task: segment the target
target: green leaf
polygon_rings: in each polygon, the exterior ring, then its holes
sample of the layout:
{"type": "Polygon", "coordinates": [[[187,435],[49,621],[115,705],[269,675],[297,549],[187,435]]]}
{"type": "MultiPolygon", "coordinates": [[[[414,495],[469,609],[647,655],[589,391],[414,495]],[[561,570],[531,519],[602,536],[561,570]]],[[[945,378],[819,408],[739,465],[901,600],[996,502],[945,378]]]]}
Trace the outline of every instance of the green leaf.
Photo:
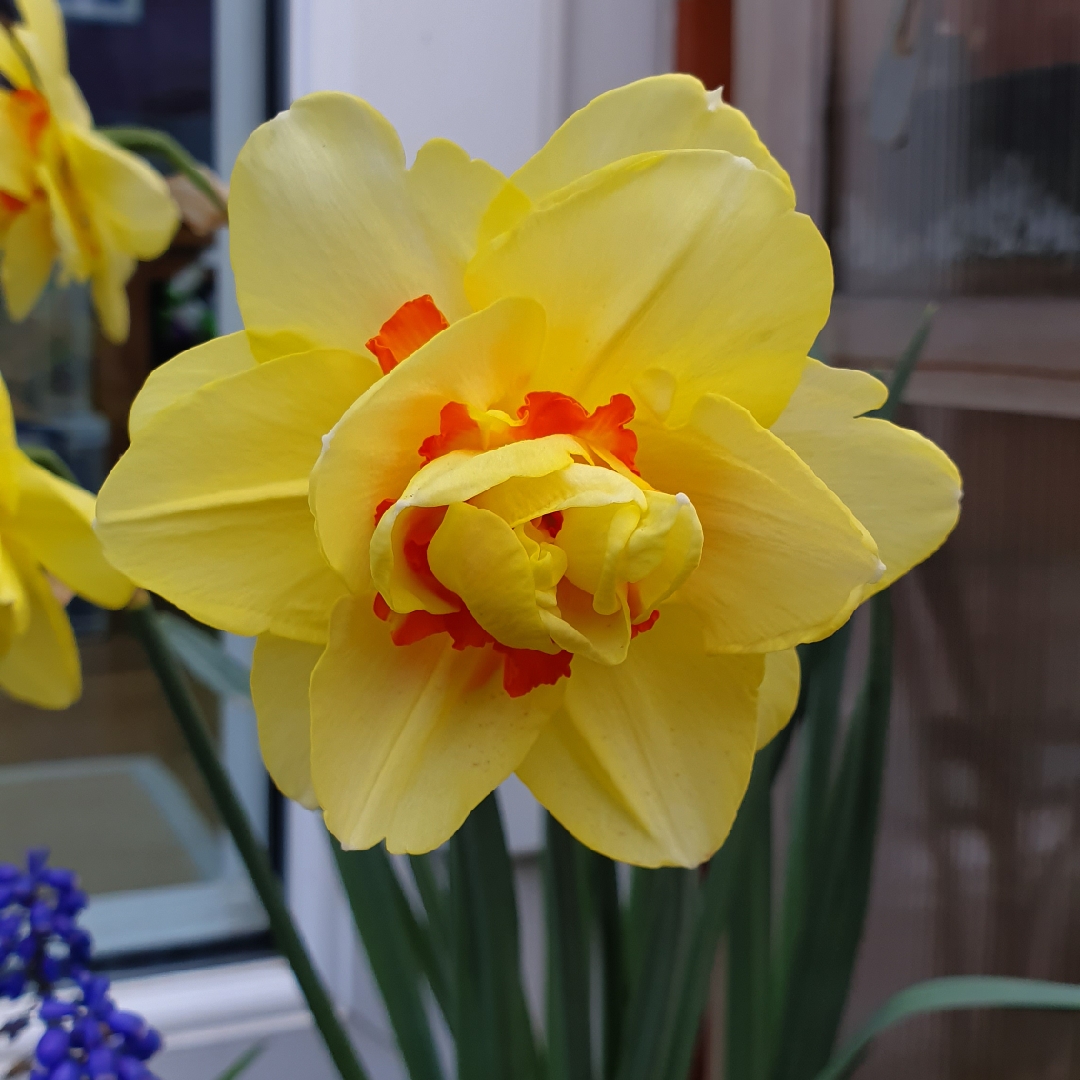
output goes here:
{"type": "Polygon", "coordinates": [[[605,1080],[614,1080],[618,1065],[619,1048],[622,1038],[627,997],[627,978],[623,940],[623,917],[619,902],[616,866],[612,860],[595,852],[588,852],[589,876],[600,955],[600,975],[602,982],[602,1075],[605,1080]]]}
{"type": "Polygon", "coordinates": [[[410,869],[429,923],[427,936],[435,955],[435,959],[445,974],[447,1002],[444,1012],[449,1024],[452,1010],[449,1004],[450,984],[451,932],[449,899],[445,889],[438,884],[432,863],[436,853],[409,856],[410,869]]]}
{"type": "Polygon", "coordinates": [[[250,697],[250,672],[245,666],[227,654],[217,636],[170,612],[160,612],[157,618],[170,647],[193,678],[211,691],[222,696],[235,695],[250,697]]]}
{"type": "Polygon", "coordinates": [[[544,861],[549,965],[548,994],[549,1014],[548,1043],[550,1075],[557,1080],[591,1080],[591,1057],[588,916],[583,903],[583,883],[579,871],[583,860],[579,857],[578,844],[552,816],[546,815],[547,844],[544,861]]]}
{"type": "Polygon", "coordinates": [[[677,989],[685,980],[693,959],[694,932],[701,903],[697,883],[697,871],[663,868],[637,872],[652,878],[638,902],[643,904],[638,915],[643,925],[638,974],[634,980],[627,1008],[623,1042],[619,1057],[618,1080],[649,1080],[662,1075],[667,1049],[679,1021],[679,996],[677,989]]]}
{"type": "Polygon", "coordinates": [[[887,591],[870,600],[870,652],[865,677],[849,726],[841,762],[822,829],[812,890],[806,897],[806,920],[792,968],[797,987],[790,987],[789,1005],[778,1044],[776,1070],[777,1077],[810,1078],[828,1059],[835,1044],[864,927],[875,848],[887,744],[892,682],[892,644],[890,600],[887,591]]]}
{"type": "Polygon", "coordinates": [[[702,1017],[709,994],[713,967],[720,940],[728,926],[735,890],[740,887],[739,864],[747,848],[760,833],[762,816],[770,812],[771,787],[791,739],[790,724],[765,748],[757,754],[748,790],[727,841],[710,861],[688,949],[688,963],[676,988],[675,1023],[670,1032],[664,1056],[666,1064],[660,1075],[664,1080],[685,1080],[690,1068],[702,1017]]]}
{"type": "Polygon", "coordinates": [[[58,477],[79,487],[78,481],[71,469],[56,452],[50,448],[38,445],[30,444],[26,445],[20,445],[20,449],[36,464],[58,477]]]}
{"type": "Polygon", "coordinates": [[[202,173],[198,163],[178,141],[166,133],[155,129],[117,126],[96,128],[97,132],[123,148],[139,154],[161,158],[183,175],[211,202],[220,213],[227,214],[227,205],[202,173]]]}
{"type": "Polygon", "coordinates": [[[244,1073],[265,1050],[265,1044],[257,1043],[245,1050],[216,1080],[234,1080],[244,1073]]]}
{"type": "Polygon", "coordinates": [[[869,415],[892,421],[904,394],[911,376],[920,358],[932,328],[934,318],[938,309],[937,304],[929,304],[924,310],[919,323],[908,344],[898,360],[889,385],[889,396],[882,408],[869,415]]]}
{"type": "Polygon", "coordinates": [[[890,998],[817,1076],[814,1080],[843,1080],[850,1074],[873,1039],[892,1024],[922,1013],[982,1008],[1060,1010],[1080,1010],[1080,985],[993,976],[961,976],[931,979],[906,988],[890,998]]]}
{"type": "Polygon", "coordinates": [[[850,622],[824,641],[805,646],[800,652],[804,671],[805,704],[801,726],[801,762],[792,809],[782,905],[774,963],[775,994],[773,1021],[778,1031],[787,1032],[790,1011],[798,1008],[805,990],[801,982],[805,974],[799,956],[809,933],[808,921],[822,845],[829,841],[822,832],[828,804],[836,737],[840,715],[840,701],[851,633],[850,622]]]}
{"type": "Polygon", "coordinates": [[[764,791],[764,798],[755,792],[756,802],[746,820],[746,837],[739,847],[735,879],[738,883],[731,907],[727,938],[728,987],[733,991],[727,995],[726,1049],[727,1053],[727,1080],[765,1080],[771,1057],[769,1022],[770,1005],[772,885],[772,821],[770,792],[764,791]]]}
{"type": "Polygon", "coordinates": [[[541,1069],[522,986],[516,908],[512,869],[495,795],[491,794],[474,810],[450,842],[450,886],[454,951],[454,1019],[450,1024],[457,1048],[459,1080],[539,1080],[541,1069]]]}
{"type": "Polygon", "coordinates": [[[362,851],[344,851],[336,839],[328,835],[357,928],[363,943],[373,975],[378,985],[406,1067],[412,1080],[442,1080],[442,1073],[421,991],[421,968],[416,952],[417,931],[410,933],[408,905],[385,849],[380,846],[362,851]]]}

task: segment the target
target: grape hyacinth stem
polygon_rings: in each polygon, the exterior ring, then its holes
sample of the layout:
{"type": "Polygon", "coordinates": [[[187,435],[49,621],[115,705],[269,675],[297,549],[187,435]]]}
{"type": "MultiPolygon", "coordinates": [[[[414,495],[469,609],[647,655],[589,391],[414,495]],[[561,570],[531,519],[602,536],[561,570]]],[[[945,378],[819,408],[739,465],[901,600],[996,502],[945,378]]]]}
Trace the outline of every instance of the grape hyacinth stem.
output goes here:
{"type": "Polygon", "coordinates": [[[197,705],[165,639],[148,595],[139,591],[127,612],[130,628],[140,642],[216,806],[235,843],[269,919],[270,926],[277,948],[288,960],[329,1053],[343,1080],[368,1080],[295,927],[267,853],[255,835],[228,776],[220,762],[197,705]]]}

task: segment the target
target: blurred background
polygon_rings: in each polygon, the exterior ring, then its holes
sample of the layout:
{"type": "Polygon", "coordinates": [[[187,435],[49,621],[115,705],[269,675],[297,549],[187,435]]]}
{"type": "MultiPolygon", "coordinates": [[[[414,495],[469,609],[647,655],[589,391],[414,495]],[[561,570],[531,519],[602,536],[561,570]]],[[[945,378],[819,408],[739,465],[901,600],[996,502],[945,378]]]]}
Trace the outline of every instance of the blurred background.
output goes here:
{"type": "MultiPolygon", "coordinates": [[[[397,126],[410,156],[430,136],[449,137],[508,173],[522,163],[569,113],[603,90],[654,72],[689,71],[746,111],[795,183],[801,209],[814,218],[832,246],[838,295],[818,349],[833,363],[887,373],[929,300],[941,305],[901,421],[926,433],[953,455],[965,477],[965,511],[954,537],[896,589],[898,666],[885,805],[868,928],[846,1026],[852,1029],[893,991],[928,975],[987,972],[1080,982],[1080,426],[1080,4],[1071,0],[462,0],[66,0],[72,69],[98,121],[162,127],[225,177],[247,133],[298,95],[327,87],[364,95],[397,126]]],[[[159,1070],[167,1080],[202,1077],[256,1036],[273,1039],[251,1077],[331,1076],[288,975],[269,954],[261,914],[142,659],[111,617],[87,605],[75,609],[87,689],[76,708],[55,716],[0,700],[0,861],[42,842],[82,873],[93,898],[87,922],[134,1004],[165,1028],[172,1049],[159,1070]]],[[[239,327],[224,235],[202,239],[183,229],[167,254],[141,268],[131,284],[132,337],[120,348],[97,336],[84,291],[53,288],[26,324],[0,323],[0,367],[13,395],[21,438],[53,447],[93,489],[125,447],[128,406],[149,371],[186,347],[239,327]]],[[[226,761],[287,882],[300,924],[378,1079],[402,1075],[314,819],[275,796],[261,768],[251,712],[242,701],[206,699],[226,761]]],[[[1057,1080],[1080,1075],[1080,1023],[1068,1015],[960,1014],[913,1021],[879,1039],[859,1076],[1057,1080]]],[[[519,785],[503,792],[526,912],[538,912],[536,809],[519,785]]],[[[720,1078],[724,1010],[717,1001],[700,1076],[720,1078]]],[[[524,946],[540,1002],[539,918],[525,917],[524,946]]],[[[241,660],[249,643],[228,643],[241,660]]]]}

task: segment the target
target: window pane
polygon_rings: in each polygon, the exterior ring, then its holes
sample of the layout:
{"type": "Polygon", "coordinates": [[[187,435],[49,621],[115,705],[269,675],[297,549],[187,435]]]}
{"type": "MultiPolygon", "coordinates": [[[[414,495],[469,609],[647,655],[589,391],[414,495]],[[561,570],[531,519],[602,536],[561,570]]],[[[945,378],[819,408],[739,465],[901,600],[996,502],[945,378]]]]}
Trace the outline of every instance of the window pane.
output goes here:
{"type": "Polygon", "coordinates": [[[838,109],[840,143],[834,169],[835,244],[840,289],[855,294],[1080,294],[1080,7],[1072,0],[874,0],[843,4],[838,109]]]}
{"type": "MultiPolygon", "coordinates": [[[[198,945],[261,933],[264,916],[137,642],[123,631],[123,618],[77,600],[69,608],[83,657],[83,700],[65,712],[44,712],[0,697],[0,860],[20,860],[27,846],[49,846],[55,863],[76,868],[94,900],[84,921],[97,940],[99,953],[116,954],[198,945]]],[[[50,447],[64,459],[86,487],[95,490],[126,445],[126,420],[131,402],[149,371],[183,349],[213,335],[214,242],[182,229],[168,252],[138,270],[129,287],[133,331],[124,346],[110,346],[99,337],[85,288],[51,286],[26,322],[14,326],[0,314],[0,369],[11,390],[20,440],[50,447]]],[[[166,129],[200,161],[212,160],[212,0],[65,0],[71,68],[99,125],[134,124],[166,129]]],[[[240,700],[221,701],[198,690],[201,705],[258,831],[267,833],[269,796],[250,705],[240,700]]],[[[250,643],[234,640],[227,645],[241,660],[250,659],[250,643]]]]}

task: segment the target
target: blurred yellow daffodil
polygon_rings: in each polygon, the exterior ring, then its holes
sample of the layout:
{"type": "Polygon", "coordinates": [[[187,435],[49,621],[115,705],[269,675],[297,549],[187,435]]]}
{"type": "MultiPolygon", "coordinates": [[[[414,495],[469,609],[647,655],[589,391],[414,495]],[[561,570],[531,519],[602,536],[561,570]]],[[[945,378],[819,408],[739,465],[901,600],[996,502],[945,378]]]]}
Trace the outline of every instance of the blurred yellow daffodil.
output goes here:
{"type": "Polygon", "coordinates": [[[132,584],[106,562],[92,527],[95,497],[34,463],[16,446],[12,413],[6,387],[0,380],[0,688],[15,698],[43,708],[60,709],[71,705],[82,693],[79,655],[64,606],[73,594],[108,608],[122,608],[132,596],[132,584]]]}
{"type": "Polygon", "coordinates": [[[94,131],[90,112],[68,69],[64,21],[56,0],[16,0],[22,22],[0,30],[0,72],[11,88],[0,90],[0,245],[3,249],[0,281],[10,317],[20,321],[33,307],[59,261],[61,282],[89,282],[102,330],[114,343],[125,340],[129,330],[129,314],[125,287],[138,259],[151,259],[165,251],[178,225],[178,212],[163,178],[142,160],[94,131]]]}
{"type": "Polygon", "coordinates": [[[410,169],[392,127],[363,101],[335,93],[310,96],[254,133],[237,163],[231,194],[232,257],[246,330],[185,353],[151,375],[131,414],[132,445],[101,491],[97,520],[109,557],[136,580],[216,627],[258,636],[252,682],[265,760],[283,792],[322,810],[344,845],[421,852],[443,843],[478,803],[513,771],[584,844],[629,863],[697,865],[722,844],[746,788],[755,751],[790,719],[800,683],[794,645],[830,634],[867,597],[937,549],[957,519],[960,477],[946,456],[919,435],[862,415],[885,400],[878,380],[806,359],[828,313],[832,286],[828,248],[809,219],[795,212],[791,184],[742,116],[687,76],[661,76],[606,94],[575,115],[508,181],[445,141],[425,144],[410,169]]]}

